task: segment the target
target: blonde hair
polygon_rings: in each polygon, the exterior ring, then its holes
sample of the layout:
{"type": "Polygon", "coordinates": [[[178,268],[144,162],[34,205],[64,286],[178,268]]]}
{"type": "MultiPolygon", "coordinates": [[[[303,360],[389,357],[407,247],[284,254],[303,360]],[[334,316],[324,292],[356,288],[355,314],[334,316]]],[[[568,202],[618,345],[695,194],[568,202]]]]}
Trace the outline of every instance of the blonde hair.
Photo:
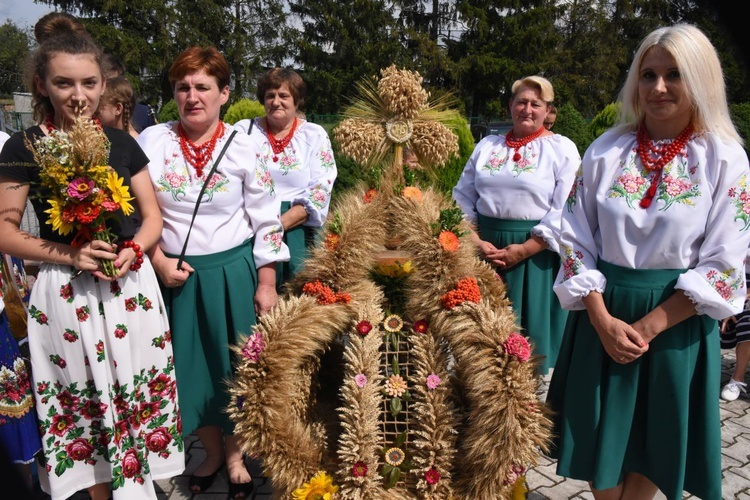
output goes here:
{"type": "Polygon", "coordinates": [[[633,131],[643,119],[644,111],[640,107],[638,86],[642,61],[649,50],[657,46],[667,51],[674,59],[692,109],[692,123],[696,130],[711,132],[725,139],[733,139],[742,144],[742,140],[731,120],[727,102],[723,72],[716,50],[704,33],[697,27],[682,23],[669,27],[665,27],[655,30],[645,37],[635,55],[618,99],[621,103],[619,126],[633,131]]]}
{"type": "Polygon", "coordinates": [[[528,76],[515,81],[511,87],[512,95],[511,100],[514,100],[516,94],[520,88],[525,87],[533,88],[538,91],[540,98],[548,104],[551,104],[554,100],[554,90],[550,81],[543,77],[535,75],[533,76],[528,76]]]}
{"type": "Polygon", "coordinates": [[[123,108],[122,121],[124,131],[129,133],[134,109],[136,104],[134,90],[128,79],[122,76],[107,79],[104,92],[100,99],[100,103],[106,103],[112,105],[121,104],[123,108]]]}

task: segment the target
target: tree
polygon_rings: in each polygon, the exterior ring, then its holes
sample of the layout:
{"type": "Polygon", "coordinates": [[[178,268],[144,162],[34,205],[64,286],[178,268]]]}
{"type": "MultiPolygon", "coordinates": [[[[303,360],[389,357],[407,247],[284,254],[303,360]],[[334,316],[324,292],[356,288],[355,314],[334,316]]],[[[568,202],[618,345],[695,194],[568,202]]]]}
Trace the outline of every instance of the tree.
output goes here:
{"type": "Polygon", "coordinates": [[[25,32],[10,21],[6,21],[0,28],[0,40],[2,40],[2,44],[0,44],[0,94],[8,95],[14,92],[24,90],[24,65],[29,49],[29,39],[25,32]]]}

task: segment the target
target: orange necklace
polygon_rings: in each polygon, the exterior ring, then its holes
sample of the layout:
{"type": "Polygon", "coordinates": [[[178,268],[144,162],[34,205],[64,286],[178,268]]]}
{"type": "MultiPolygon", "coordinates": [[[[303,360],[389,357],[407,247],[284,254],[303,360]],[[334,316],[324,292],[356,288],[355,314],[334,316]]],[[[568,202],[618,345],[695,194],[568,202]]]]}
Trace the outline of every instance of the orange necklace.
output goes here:
{"type": "Polygon", "coordinates": [[[178,134],[180,142],[180,147],[184,158],[195,170],[197,178],[202,178],[203,174],[203,169],[211,158],[217,142],[224,134],[225,128],[224,123],[220,121],[212,137],[207,141],[201,145],[197,145],[191,140],[187,136],[185,131],[180,123],[178,123],[178,134]]]}
{"type": "Polygon", "coordinates": [[[513,133],[512,129],[506,133],[506,143],[509,147],[513,148],[515,152],[512,158],[516,163],[521,159],[521,155],[518,150],[522,147],[526,146],[530,142],[539,137],[546,130],[543,125],[540,129],[535,132],[520,139],[516,139],[513,133]]]}
{"type": "Polygon", "coordinates": [[[266,135],[270,144],[274,154],[273,159],[274,163],[278,161],[278,155],[281,154],[291,141],[297,128],[298,122],[296,116],[290,131],[284,138],[278,139],[273,135],[268,127],[268,123],[266,120],[266,135]]]}
{"type": "Polygon", "coordinates": [[[637,145],[636,150],[643,165],[648,171],[657,172],[652,177],[650,185],[639,204],[644,209],[650,206],[655,195],[659,184],[661,180],[662,171],[663,167],[673,160],[677,154],[683,150],[690,139],[694,131],[692,124],[690,124],[682,130],[678,136],[668,144],[654,144],[649,135],[644,123],[641,123],[637,131],[637,145]]]}

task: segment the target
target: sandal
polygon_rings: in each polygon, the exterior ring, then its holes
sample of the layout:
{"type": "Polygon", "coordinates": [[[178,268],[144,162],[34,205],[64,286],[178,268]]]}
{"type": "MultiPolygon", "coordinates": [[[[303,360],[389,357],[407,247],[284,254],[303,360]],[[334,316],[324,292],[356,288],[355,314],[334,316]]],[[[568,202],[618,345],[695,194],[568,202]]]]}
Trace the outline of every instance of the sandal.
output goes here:
{"type": "Polygon", "coordinates": [[[222,464],[211,474],[207,476],[201,476],[191,475],[189,479],[189,488],[192,493],[204,493],[207,489],[211,487],[218,473],[224,465],[222,464]]]}

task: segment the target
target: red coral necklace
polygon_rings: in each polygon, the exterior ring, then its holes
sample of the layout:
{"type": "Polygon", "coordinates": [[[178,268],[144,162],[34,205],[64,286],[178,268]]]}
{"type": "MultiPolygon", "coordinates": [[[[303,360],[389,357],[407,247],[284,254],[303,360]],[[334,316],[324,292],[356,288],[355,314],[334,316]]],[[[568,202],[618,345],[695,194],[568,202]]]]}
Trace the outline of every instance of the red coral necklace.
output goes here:
{"type": "Polygon", "coordinates": [[[673,160],[675,156],[683,150],[690,139],[694,131],[692,124],[690,124],[682,130],[678,136],[668,144],[654,144],[651,139],[645,126],[642,122],[637,131],[637,146],[636,150],[643,165],[649,171],[656,171],[657,173],[652,176],[651,183],[640,203],[641,208],[648,208],[651,204],[661,179],[662,171],[663,167],[673,160]]]}
{"type": "Polygon", "coordinates": [[[512,158],[516,163],[521,159],[521,155],[518,150],[540,136],[546,130],[543,126],[535,132],[520,139],[516,139],[512,129],[506,133],[506,143],[509,147],[513,148],[515,152],[512,158]]]}
{"type": "Polygon", "coordinates": [[[270,131],[268,127],[268,123],[266,120],[266,134],[271,147],[274,154],[273,159],[274,163],[278,161],[278,155],[281,154],[291,141],[297,128],[298,122],[297,118],[295,116],[293,124],[290,131],[285,137],[281,139],[277,139],[270,131]]]}
{"type": "Polygon", "coordinates": [[[178,122],[178,134],[180,141],[180,147],[184,158],[195,170],[197,178],[202,178],[203,174],[203,169],[211,158],[217,142],[224,134],[225,128],[223,122],[219,121],[218,125],[212,137],[207,141],[201,145],[196,145],[193,141],[188,138],[182,125],[178,122]]]}

